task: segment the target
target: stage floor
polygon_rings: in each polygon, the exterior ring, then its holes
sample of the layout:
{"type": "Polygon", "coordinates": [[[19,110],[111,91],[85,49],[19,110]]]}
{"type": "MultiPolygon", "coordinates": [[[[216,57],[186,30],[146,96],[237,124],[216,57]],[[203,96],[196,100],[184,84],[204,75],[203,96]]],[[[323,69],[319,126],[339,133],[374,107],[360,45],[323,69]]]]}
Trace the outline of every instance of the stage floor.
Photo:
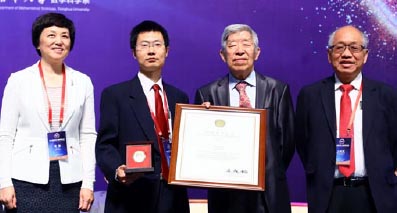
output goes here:
{"type": "MultiPolygon", "coordinates": [[[[193,213],[207,213],[207,200],[197,199],[191,199],[190,202],[190,212],[193,213]]],[[[306,203],[299,203],[293,202],[292,204],[291,202],[292,212],[293,213],[306,213],[308,212],[306,203]]]]}
{"type": "MultiPolygon", "coordinates": [[[[106,191],[96,191],[95,193],[94,191],[95,200],[92,206],[90,213],[103,213],[104,209],[105,199],[106,195],[106,191]]],[[[190,212],[193,213],[207,213],[207,200],[205,199],[190,199],[190,212]]],[[[306,203],[302,203],[292,202],[291,205],[292,209],[292,213],[306,213],[308,212],[306,203]]],[[[1,213],[1,207],[0,209],[0,213],[1,213]]]]}

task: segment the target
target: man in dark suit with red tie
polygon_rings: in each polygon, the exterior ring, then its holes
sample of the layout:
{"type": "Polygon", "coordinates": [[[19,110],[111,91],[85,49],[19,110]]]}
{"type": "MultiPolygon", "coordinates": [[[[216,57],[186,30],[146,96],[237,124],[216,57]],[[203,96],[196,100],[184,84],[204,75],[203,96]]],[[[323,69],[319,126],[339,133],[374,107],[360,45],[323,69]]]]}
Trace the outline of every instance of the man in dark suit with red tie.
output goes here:
{"type": "Polygon", "coordinates": [[[195,103],[200,104],[225,106],[252,107],[263,109],[267,109],[267,125],[266,152],[265,191],[248,191],[232,189],[208,189],[208,209],[209,213],[262,213],[266,212],[277,213],[287,213],[291,212],[289,193],[286,175],[286,171],[293,156],[295,148],[293,141],[293,108],[288,85],[272,78],[262,75],[254,70],[254,63],[258,58],[260,53],[260,49],[258,45],[258,37],[254,30],[247,25],[239,24],[234,24],[226,27],[222,36],[222,48],[220,52],[221,59],[228,65],[229,73],[221,79],[212,82],[198,89],[196,93],[195,103]]]}
{"type": "Polygon", "coordinates": [[[397,93],[393,88],[383,83],[367,79],[362,74],[362,69],[368,58],[368,37],[356,27],[350,26],[344,26],[330,34],[328,48],[328,59],[335,71],[334,75],[301,89],[297,100],[296,119],[296,142],[298,152],[306,172],[307,194],[309,213],[339,213],[343,212],[354,213],[378,212],[383,213],[397,213],[397,93]]]}
{"type": "Polygon", "coordinates": [[[167,31],[158,23],[151,21],[144,21],[133,28],[130,37],[130,45],[134,57],[139,65],[139,73],[131,80],[110,86],[102,92],[100,110],[100,123],[96,147],[96,156],[98,165],[104,174],[108,182],[105,211],[111,213],[185,213],[189,212],[189,206],[186,188],[178,186],[172,186],[167,184],[168,165],[170,148],[169,143],[173,117],[176,103],[189,103],[188,96],[180,90],[162,81],[162,69],[169,50],[169,41],[167,31]],[[154,172],[126,174],[126,143],[139,144],[143,141],[153,141],[152,156],[154,172]]]}

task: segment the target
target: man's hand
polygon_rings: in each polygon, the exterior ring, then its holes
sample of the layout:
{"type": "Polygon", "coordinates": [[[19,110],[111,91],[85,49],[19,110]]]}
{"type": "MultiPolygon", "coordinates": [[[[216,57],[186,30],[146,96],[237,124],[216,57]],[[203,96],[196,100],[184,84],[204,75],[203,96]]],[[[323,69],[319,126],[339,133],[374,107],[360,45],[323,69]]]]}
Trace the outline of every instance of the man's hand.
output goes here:
{"type": "Polygon", "coordinates": [[[201,105],[205,106],[208,110],[209,109],[211,104],[209,103],[211,102],[203,102],[201,105]]]}
{"type": "Polygon", "coordinates": [[[4,204],[7,209],[12,209],[17,207],[16,205],[16,201],[15,190],[13,186],[9,186],[11,187],[5,187],[7,188],[0,189],[0,203],[4,204]]]}
{"type": "Polygon", "coordinates": [[[126,168],[126,165],[122,165],[118,167],[116,171],[117,179],[119,182],[125,185],[128,185],[132,183],[137,179],[143,176],[143,173],[136,173],[128,174],[128,176],[125,172],[126,168]]]}
{"type": "Polygon", "coordinates": [[[81,211],[85,212],[89,211],[91,207],[94,200],[94,194],[92,190],[83,188],[80,191],[79,209],[81,211]]]}

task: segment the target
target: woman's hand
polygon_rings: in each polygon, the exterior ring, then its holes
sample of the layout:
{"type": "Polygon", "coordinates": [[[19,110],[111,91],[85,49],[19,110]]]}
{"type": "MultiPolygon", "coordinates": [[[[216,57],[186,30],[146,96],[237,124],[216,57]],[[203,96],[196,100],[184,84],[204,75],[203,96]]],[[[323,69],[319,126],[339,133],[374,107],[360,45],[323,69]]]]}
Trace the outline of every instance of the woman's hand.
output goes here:
{"type": "Polygon", "coordinates": [[[13,186],[9,186],[11,187],[5,187],[7,188],[0,189],[0,203],[4,204],[7,209],[13,209],[17,207],[16,205],[16,201],[15,190],[13,186]]]}
{"type": "Polygon", "coordinates": [[[85,212],[89,211],[91,207],[94,200],[94,194],[92,190],[84,188],[83,187],[80,191],[79,209],[81,211],[85,212]]]}

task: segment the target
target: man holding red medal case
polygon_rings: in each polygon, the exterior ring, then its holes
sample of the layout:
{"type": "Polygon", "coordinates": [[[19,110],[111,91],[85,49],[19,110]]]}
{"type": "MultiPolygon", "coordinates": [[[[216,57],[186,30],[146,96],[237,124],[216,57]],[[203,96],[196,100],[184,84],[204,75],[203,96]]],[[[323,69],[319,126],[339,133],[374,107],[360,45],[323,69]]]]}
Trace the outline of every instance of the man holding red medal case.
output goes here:
{"type": "MultiPolygon", "coordinates": [[[[136,212],[153,213],[161,212],[184,213],[189,212],[189,205],[186,188],[180,186],[168,185],[165,172],[168,171],[167,150],[162,145],[170,138],[172,117],[175,113],[175,103],[189,103],[188,96],[180,90],[162,81],[162,69],[169,50],[169,43],[167,31],[158,23],[151,21],[144,21],[134,27],[130,36],[130,45],[133,56],[139,64],[139,72],[133,79],[108,87],[102,92],[100,110],[100,124],[96,147],[96,156],[98,165],[109,182],[106,196],[105,212],[118,213],[136,212]],[[150,153],[154,168],[153,172],[128,173],[126,162],[132,159],[126,159],[126,147],[131,148],[131,144],[142,145],[142,141],[149,141],[154,142],[150,153]],[[160,101],[164,104],[159,105],[160,101]]],[[[129,157],[133,157],[136,163],[145,160],[147,155],[143,149],[136,148],[129,157]]]]}

